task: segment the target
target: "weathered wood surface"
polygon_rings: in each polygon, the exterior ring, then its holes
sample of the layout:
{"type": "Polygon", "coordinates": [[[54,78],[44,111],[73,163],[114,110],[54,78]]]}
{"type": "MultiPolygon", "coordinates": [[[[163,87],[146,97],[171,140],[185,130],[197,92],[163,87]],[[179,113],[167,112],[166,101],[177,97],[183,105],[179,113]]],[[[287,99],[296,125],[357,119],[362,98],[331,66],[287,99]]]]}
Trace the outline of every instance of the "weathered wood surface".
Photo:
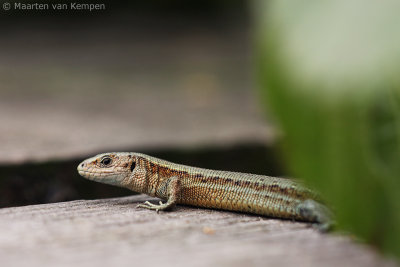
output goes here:
{"type": "Polygon", "coordinates": [[[161,17],[147,18],[114,14],[123,21],[107,18],[97,21],[95,26],[68,20],[68,27],[61,30],[50,21],[38,27],[30,23],[3,26],[3,34],[0,38],[0,77],[1,81],[0,100],[0,164],[19,164],[23,162],[57,160],[86,157],[94,153],[111,150],[125,150],[129,148],[147,149],[179,148],[213,146],[226,146],[250,142],[269,143],[273,140],[274,128],[265,121],[257,94],[253,88],[251,76],[251,46],[248,29],[238,17],[234,16],[234,22],[221,18],[223,28],[215,27],[215,23],[201,20],[201,28],[197,28],[199,21],[186,15],[185,20],[161,17]],[[149,25],[148,21],[160,21],[164,22],[149,25]],[[26,49],[27,41],[31,45],[26,49]]]}
{"type": "Polygon", "coordinates": [[[155,200],[143,195],[121,198],[97,200],[87,200],[0,209],[0,254],[1,266],[181,266],[327,266],[395,266],[395,263],[384,259],[372,249],[354,242],[349,237],[330,234],[322,234],[303,223],[285,221],[229,212],[193,208],[178,206],[174,212],[156,212],[135,208],[137,204],[149,199],[155,200]]]}

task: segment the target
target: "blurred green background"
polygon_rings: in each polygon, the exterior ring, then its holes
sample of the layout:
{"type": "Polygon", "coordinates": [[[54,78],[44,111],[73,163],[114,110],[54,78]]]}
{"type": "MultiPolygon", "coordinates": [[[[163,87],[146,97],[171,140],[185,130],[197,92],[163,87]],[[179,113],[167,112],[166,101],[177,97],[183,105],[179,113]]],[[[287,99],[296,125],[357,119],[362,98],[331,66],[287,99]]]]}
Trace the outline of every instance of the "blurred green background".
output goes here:
{"type": "Polygon", "coordinates": [[[269,103],[284,134],[282,145],[293,175],[300,177],[318,190],[335,210],[338,229],[348,231],[391,254],[400,255],[400,66],[400,36],[398,28],[400,17],[397,12],[400,8],[399,1],[350,1],[256,1],[254,11],[257,28],[257,65],[265,102],[269,103]]]}

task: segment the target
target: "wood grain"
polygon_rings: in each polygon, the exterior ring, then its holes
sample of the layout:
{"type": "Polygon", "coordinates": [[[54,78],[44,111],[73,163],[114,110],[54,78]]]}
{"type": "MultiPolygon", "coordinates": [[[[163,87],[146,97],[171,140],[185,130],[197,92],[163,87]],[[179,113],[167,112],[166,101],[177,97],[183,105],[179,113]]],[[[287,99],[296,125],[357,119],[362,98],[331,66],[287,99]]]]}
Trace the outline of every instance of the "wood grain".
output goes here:
{"type": "Polygon", "coordinates": [[[396,266],[396,262],[384,259],[372,249],[356,243],[346,236],[334,234],[322,234],[303,223],[272,219],[244,214],[179,206],[172,212],[156,212],[136,208],[137,204],[147,200],[156,201],[142,194],[130,197],[96,200],[83,200],[59,203],[0,209],[0,257],[2,266],[184,266],[242,266],[246,265],[283,266],[396,266]]]}

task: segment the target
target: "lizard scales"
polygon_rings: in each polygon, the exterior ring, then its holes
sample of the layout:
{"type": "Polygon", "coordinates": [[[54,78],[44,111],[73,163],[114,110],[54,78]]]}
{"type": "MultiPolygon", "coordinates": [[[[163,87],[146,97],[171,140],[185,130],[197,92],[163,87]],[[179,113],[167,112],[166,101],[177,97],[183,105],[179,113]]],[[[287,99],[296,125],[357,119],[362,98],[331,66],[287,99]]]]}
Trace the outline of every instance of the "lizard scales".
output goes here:
{"type": "Polygon", "coordinates": [[[319,203],[316,194],[293,180],[289,179],[244,173],[213,170],[193,167],[170,162],[139,153],[127,152],[114,152],[101,154],[86,160],[78,165],[78,171],[80,175],[90,180],[127,188],[133,191],[143,193],[163,199],[167,203],[154,204],[146,202],[138,206],[155,210],[166,210],[171,208],[176,204],[183,204],[201,207],[244,212],[274,217],[320,223],[326,223],[329,219],[327,208],[319,203]]]}

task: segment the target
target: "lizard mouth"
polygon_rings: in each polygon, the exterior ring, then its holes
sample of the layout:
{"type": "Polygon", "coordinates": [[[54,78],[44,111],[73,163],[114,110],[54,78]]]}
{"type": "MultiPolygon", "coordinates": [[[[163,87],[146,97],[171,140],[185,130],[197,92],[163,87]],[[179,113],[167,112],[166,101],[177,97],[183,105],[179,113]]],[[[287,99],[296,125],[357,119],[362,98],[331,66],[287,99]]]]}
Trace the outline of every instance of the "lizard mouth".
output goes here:
{"type": "Polygon", "coordinates": [[[78,165],[77,170],[79,174],[80,175],[85,178],[92,180],[96,180],[96,178],[100,179],[105,177],[106,176],[115,173],[111,170],[101,170],[101,174],[99,174],[99,170],[95,169],[97,168],[88,167],[85,162],[83,162],[78,165]]]}
{"type": "Polygon", "coordinates": [[[78,167],[78,171],[79,175],[80,175],[85,178],[90,178],[90,174],[93,173],[87,170],[81,169],[78,167]]]}
{"type": "Polygon", "coordinates": [[[90,179],[93,175],[95,172],[91,169],[93,168],[88,168],[85,162],[83,162],[78,165],[77,170],[79,174],[80,175],[85,178],[86,178],[90,179]]]}

